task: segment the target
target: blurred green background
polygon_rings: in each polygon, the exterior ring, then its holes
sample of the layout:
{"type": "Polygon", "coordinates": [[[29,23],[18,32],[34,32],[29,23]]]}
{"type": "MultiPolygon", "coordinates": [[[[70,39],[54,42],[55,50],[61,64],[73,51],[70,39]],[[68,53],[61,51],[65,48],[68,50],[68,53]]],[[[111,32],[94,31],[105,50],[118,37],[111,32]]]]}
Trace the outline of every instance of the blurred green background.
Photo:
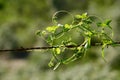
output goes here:
{"type": "MultiPolygon", "coordinates": [[[[91,15],[94,15],[100,17],[104,19],[112,19],[112,23],[111,24],[113,28],[114,32],[114,37],[112,38],[116,41],[120,41],[119,31],[120,29],[120,0],[0,0],[0,49],[13,49],[23,47],[29,47],[46,46],[45,42],[39,37],[40,36],[35,35],[36,30],[43,29],[47,26],[51,25],[53,24],[51,20],[52,16],[56,11],[63,10],[69,11],[72,15],[81,13],[86,12],[91,15]]],[[[48,67],[48,63],[50,59],[51,55],[48,51],[43,50],[33,51],[11,52],[0,52],[0,80],[120,80],[120,48],[118,47],[110,47],[106,49],[105,50],[105,57],[107,61],[107,63],[105,63],[103,59],[101,57],[101,48],[99,47],[93,47],[88,51],[87,55],[88,54],[85,58],[67,65],[63,65],[61,66],[55,71],[48,67]]],[[[69,22],[70,20],[72,21],[71,17],[67,15],[59,19],[61,23],[69,22]]],[[[77,37],[78,37],[78,35],[70,34],[77,37]]]]}

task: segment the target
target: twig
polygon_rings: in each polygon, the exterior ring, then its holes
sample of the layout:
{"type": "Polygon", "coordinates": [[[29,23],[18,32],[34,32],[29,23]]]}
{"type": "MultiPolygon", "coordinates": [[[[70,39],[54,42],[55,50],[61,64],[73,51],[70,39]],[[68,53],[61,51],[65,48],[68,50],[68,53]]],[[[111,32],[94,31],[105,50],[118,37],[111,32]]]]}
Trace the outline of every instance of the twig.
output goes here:
{"type": "MultiPolygon", "coordinates": [[[[56,48],[63,47],[69,48],[73,48],[81,46],[84,46],[86,44],[82,44],[78,45],[73,45],[59,46],[53,46],[39,47],[35,47],[25,48],[11,49],[6,49],[0,50],[0,52],[8,52],[13,51],[11,52],[16,51],[24,51],[37,50],[43,49],[43,50],[56,48]]],[[[99,46],[103,44],[101,43],[95,43],[90,46],[99,46]]],[[[108,45],[112,45],[115,44],[116,45],[120,45],[120,42],[112,42],[114,43],[108,45]]]]}
{"type": "MultiPolygon", "coordinates": [[[[44,47],[37,47],[25,48],[12,49],[6,49],[0,50],[0,52],[4,52],[15,51],[23,51],[36,50],[45,49],[43,50],[49,49],[58,48],[58,46],[48,46],[44,47]]],[[[76,45],[69,45],[65,46],[59,46],[62,47],[71,48],[78,47],[80,45],[74,46],[76,45]]]]}

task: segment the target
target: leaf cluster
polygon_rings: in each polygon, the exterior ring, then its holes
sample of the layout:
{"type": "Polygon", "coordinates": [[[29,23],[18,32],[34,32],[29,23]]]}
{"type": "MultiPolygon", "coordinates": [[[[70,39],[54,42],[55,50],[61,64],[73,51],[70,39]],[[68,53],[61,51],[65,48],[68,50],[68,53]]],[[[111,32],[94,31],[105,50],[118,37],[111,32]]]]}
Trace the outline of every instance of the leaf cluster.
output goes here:
{"type": "MultiPolygon", "coordinates": [[[[104,51],[105,47],[113,43],[113,40],[111,39],[109,34],[107,34],[106,29],[108,30],[108,28],[111,32],[112,34],[112,27],[110,26],[111,20],[106,20],[98,22],[94,19],[93,20],[93,16],[90,16],[86,13],[82,13],[84,14],[79,14],[74,16],[74,19],[72,23],[70,24],[63,24],[57,23],[56,19],[54,17],[55,25],[51,26],[49,26],[44,30],[39,30],[35,33],[44,39],[50,46],[55,46],[53,47],[55,48],[51,49],[52,55],[51,59],[48,65],[51,67],[54,67],[54,71],[60,64],[67,64],[71,62],[75,61],[85,56],[86,53],[89,48],[92,48],[90,47],[94,45],[91,45],[91,40],[93,36],[101,39],[100,43],[98,44],[102,46],[102,56],[105,61],[104,56],[104,51]],[[67,40],[61,39],[63,35],[64,36],[66,36],[64,35],[72,30],[77,30],[78,34],[82,35],[84,38],[84,40],[82,44],[77,44],[71,40],[73,38],[71,37],[67,40]],[[70,57],[66,58],[61,58],[60,56],[61,54],[65,54],[65,50],[68,49],[69,49],[73,51],[73,53],[70,57]],[[60,40],[60,42],[58,43],[55,42],[58,40],[60,40]],[[96,31],[94,28],[95,26],[97,29],[96,31]],[[94,23],[94,27],[93,25],[94,23]]],[[[55,17],[56,17],[56,15],[52,16],[55,17]]],[[[96,43],[94,46],[97,45],[96,43]]],[[[96,18],[97,20],[97,17],[96,18]]]]}

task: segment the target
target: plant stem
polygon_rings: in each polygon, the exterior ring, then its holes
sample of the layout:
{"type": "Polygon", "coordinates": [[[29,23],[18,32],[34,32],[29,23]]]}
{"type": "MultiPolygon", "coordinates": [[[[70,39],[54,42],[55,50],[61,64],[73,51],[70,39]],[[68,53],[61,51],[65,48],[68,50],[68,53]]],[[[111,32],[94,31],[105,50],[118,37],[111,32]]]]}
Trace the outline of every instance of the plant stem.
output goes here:
{"type": "MultiPolygon", "coordinates": [[[[1,50],[0,48],[0,52],[8,52],[13,51],[11,52],[16,51],[27,51],[38,50],[43,49],[44,50],[48,49],[59,48],[59,46],[46,46],[44,47],[36,47],[24,48],[10,49],[3,49],[1,50]]],[[[84,46],[84,44],[79,44],[81,45],[72,45],[60,46],[60,47],[73,48],[81,46],[84,46]]],[[[91,44],[91,46],[101,46],[103,44],[101,43],[93,43],[95,44],[91,44]]],[[[108,44],[111,45],[120,45],[120,42],[113,42],[112,44],[108,44]]]]}

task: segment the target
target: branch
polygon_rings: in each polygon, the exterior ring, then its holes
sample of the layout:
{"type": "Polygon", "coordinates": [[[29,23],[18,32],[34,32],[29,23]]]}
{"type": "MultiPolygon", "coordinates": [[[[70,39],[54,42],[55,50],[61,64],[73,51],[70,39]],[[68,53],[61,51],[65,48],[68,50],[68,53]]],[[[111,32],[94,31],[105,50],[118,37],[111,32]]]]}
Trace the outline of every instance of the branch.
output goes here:
{"type": "MultiPolygon", "coordinates": [[[[8,52],[13,51],[11,52],[16,51],[24,51],[37,50],[43,49],[43,50],[56,48],[63,47],[69,48],[73,48],[81,46],[84,46],[85,44],[84,42],[83,44],[77,45],[73,45],[59,46],[51,46],[41,47],[37,47],[25,48],[11,49],[6,49],[0,50],[0,52],[8,52]]],[[[91,46],[99,46],[103,44],[101,43],[93,43],[95,44],[91,44],[91,46]]],[[[108,45],[114,45],[112,44],[119,45],[120,45],[120,42],[114,42],[111,44],[108,45]]]]}
{"type": "MultiPolygon", "coordinates": [[[[0,50],[0,52],[4,52],[15,51],[25,51],[34,50],[38,50],[43,49],[44,50],[48,49],[59,48],[58,46],[47,46],[45,47],[37,47],[25,48],[12,49],[6,49],[0,50]]],[[[60,46],[60,47],[73,48],[78,47],[80,45],[74,46],[76,45],[69,45],[65,46],[60,46]]]]}

